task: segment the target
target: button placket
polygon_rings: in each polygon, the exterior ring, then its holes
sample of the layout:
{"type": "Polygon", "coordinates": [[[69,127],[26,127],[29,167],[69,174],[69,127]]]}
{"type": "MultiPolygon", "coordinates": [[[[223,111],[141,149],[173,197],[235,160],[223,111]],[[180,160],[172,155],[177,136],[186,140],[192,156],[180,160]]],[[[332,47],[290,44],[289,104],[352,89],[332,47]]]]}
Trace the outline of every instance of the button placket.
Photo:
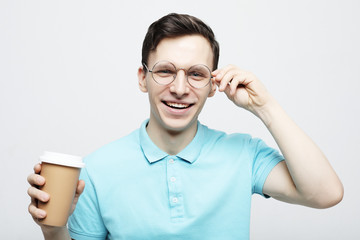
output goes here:
{"type": "Polygon", "coordinates": [[[171,214],[171,218],[183,218],[184,216],[184,210],[181,185],[177,174],[178,166],[177,161],[180,161],[174,157],[171,157],[167,162],[167,182],[169,197],[169,203],[171,214]]]}

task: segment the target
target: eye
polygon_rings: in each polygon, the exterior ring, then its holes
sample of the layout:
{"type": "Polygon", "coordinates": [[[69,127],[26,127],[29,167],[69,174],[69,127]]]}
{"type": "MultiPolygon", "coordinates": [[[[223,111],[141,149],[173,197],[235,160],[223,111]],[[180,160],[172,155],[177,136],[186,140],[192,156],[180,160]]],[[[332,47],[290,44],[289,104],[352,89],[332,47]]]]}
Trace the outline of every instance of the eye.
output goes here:
{"type": "Polygon", "coordinates": [[[191,77],[200,78],[200,77],[204,77],[204,74],[200,72],[194,71],[190,72],[187,74],[191,77]]]}
{"type": "Polygon", "coordinates": [[[171,76],[175,74],[175,70],[172,69],[168,67],[160,67],[162,68],[158,68],[154,69],[153,73],[161,77],[167,77],[171,76]]]}
{"type": "Polygon", "coordinates": [[[195,65],[190,68],[188,72],[188,76],[191,80],[198,81],[202,81],[210,78],[211,73],[210,72],[204,65],[195,65]]]}
{"type": "Polygon", "coordinates": [[[170,74],[173,72],[169,69],[160,69],[156,71],[156,73],[163,74],[170,74]]]}

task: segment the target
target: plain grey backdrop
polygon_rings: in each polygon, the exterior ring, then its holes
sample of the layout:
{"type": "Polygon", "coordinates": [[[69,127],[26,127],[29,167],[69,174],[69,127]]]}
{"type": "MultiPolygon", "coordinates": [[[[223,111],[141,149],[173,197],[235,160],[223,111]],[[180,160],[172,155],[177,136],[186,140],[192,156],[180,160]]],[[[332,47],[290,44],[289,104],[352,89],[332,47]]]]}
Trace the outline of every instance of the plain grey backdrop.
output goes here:
{"type": "MultiPolygon", "coordinates": [[[[288,113],[323,150],[340,177],[345,187],[345,196],[340,204],[330,209],[318,210],[287,204],[270,199],[254,196],[253,200],[251,226],[251,239],[332,239],[360,239],[360,202],[359,179],[360,159],[357,152],[360,148],[359,110],[360,72],[360,1],[354,0],[253,1],[249,0],[199,1],[190,0],[176,1],[35,1],[1,0],[0,5],[0,137],[1,181],[0,204],[0,239],[42,239],[41,232],[28,213],[27,178],[42,151],[47,150],[83,156],[107,143],[127,134],[138,127],[149,114],[148,96],[138,90],[136,72],[140,65],[142,40],[149,24],[169,12],[188,13],[201,18],[212,27],[221,46],[220,67],[232,63],[255,73],[282,105],[288,113]]],[[[245,132],[264,139],[269,145],[276,147],[275,142],[260,121],[249,113],[236,107],[220,92],[214,98],[209,99],[199,120],[210,127],[228,132],[245,132]]]]}

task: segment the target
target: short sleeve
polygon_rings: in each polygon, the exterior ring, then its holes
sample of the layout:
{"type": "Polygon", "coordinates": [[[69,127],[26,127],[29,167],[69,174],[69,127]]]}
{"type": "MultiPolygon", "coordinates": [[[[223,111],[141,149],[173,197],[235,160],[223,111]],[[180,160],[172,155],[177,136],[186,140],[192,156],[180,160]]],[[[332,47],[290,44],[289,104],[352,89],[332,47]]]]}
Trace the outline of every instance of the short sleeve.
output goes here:
{"type": "Polygon", "coordinates": [[[253,192],[261,195],[267,198],[270,197],[263,194],[263,187],[268,176],[272,169],[280,162],[284,160],[284,157],[275,149],[268,147],[265,142],[260,139],[252,139],[251,144],[253,151],[253,157],[252,180],[252,186],[253,192]]]}
{"type": "Polygon", "coordinates": [[[84,191],[81,195],[77,204],[75,210],[71,216],[69,217],[68,226],[69,231],[72,238],[78,240],[93,240],[106,239],[107,231],[102,219],[98,202],[95,189],[86,169],[87,168],[81,169],[80,179],[85,180],[85,187],[84,191]]]}

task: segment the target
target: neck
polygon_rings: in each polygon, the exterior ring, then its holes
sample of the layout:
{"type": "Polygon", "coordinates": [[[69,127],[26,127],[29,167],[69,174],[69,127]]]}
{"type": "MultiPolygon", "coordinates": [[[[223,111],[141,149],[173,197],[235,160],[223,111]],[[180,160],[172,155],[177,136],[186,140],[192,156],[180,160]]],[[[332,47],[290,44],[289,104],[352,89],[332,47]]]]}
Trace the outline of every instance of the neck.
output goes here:
{"type": "Polygon", "coordinates": [[[197,128],[197,121],[195,121],[189,126],[185,129],[177,130],[167,129],[159,125],[158,122],[150,117],[148,125],[146,129],[148,134],[150,138],[160,149],[164,151],[170,155],[176,155],[182,150],[192,141],[196,134],[197,128]]]}

